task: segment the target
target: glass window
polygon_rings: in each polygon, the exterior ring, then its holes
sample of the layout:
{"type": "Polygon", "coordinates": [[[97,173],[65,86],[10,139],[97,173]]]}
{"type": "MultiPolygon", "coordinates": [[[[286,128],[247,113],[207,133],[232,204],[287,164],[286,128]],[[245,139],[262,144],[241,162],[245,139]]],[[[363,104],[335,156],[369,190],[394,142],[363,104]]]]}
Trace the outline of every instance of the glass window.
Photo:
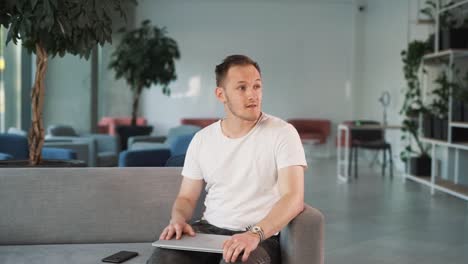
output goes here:
{"type": "Polygon", "coordinates": [[[20,128],[21,116],[21,45],[15,45],[11,41],[6,47],[5,42],[5,38],[7,31],[3,27],[0,30],[0,132],[5,132],[10,127],[16,127],[20,128]]]}

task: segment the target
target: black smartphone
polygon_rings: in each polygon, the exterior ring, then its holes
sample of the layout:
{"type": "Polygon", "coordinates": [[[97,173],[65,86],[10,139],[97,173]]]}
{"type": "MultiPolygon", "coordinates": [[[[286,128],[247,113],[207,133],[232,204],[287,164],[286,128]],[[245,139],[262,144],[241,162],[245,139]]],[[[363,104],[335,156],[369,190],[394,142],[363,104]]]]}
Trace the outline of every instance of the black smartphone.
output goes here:
{"type": "Polygon", "coordinates": [[[114,254],[110,256],[106,257],[102,259],[102,262],[117,263],[121,263],[130,259],[134,257],[138,256],[138,254],[137,252],[125,251],[121,251],[119,252],[114,254]]]}

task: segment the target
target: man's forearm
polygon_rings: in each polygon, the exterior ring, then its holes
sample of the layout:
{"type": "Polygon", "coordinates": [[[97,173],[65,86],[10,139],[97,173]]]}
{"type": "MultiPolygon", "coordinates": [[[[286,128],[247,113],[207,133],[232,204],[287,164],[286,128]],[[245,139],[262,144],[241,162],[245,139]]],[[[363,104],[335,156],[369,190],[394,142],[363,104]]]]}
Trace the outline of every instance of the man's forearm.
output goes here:
{"type": "Polygon", "coordinates": [[[188,222],[191,218],[195,207],[188,199],[181,197],[177,197],[175,201],[172,209],[171,220],[176,221],[183,221],[188,222]]]}
{"type": "Polygon", "coordinates": [[[264,230],[265,239],[270,237],[277,233],[301,212],[303,211],[304,205],[303,198],[296,195],[290,194],[286,194],[277,202],[267,216],[263,219],[257,224],[264,230]]]}

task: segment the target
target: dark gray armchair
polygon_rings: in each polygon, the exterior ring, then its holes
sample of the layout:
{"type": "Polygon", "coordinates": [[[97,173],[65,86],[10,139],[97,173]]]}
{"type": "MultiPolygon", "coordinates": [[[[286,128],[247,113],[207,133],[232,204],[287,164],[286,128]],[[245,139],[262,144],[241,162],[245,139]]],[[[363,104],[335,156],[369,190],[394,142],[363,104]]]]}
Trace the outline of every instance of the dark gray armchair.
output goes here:
{"type": "Polygon", "coordinates": [[[118,138],[114,136],[101,134],[78,134],[71,126],[63,125],[52,125],[47,128],[46,143],[44,144],[56,144],[63,143],[87,145],[88,150],[87,163],[89,167],[110,167],[117,166],[119,149],[118,144],[118,138]]]}

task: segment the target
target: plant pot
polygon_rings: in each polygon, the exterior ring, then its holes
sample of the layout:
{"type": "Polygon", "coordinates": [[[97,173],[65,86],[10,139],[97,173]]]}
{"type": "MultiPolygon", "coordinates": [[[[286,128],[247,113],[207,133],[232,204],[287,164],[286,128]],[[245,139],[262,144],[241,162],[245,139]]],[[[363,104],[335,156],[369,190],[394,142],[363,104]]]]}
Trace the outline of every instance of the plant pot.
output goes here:
{"type": "Polygon", "coordinates": [[[441,140],[447,140],[448,134],[448,120],[435,117],[433,119],[433,130],[434,136],[433,138],[441,140]]]}
{"type": "Polygon", "coordinates": [[[127,149],[127,142],[129,137],[138,136],[143,136],[150,135],[153,130],[153,126],[125,126],[121,125],[123,126],[118,126],[116,127],[116,131],[119,136],[120,143],[120,147],[122,151],[127,149]]]}
{"type": "Polygon", "coordinates": [[[463,104],[460,100],[454,99],[452,105],[452,121],[457,122],[462,122],[463,120],[463,104]]]}
{"type": "Polygon", "coordinates": [[[414,176],[425,177],[430,177],[431,175],[431,158],[426,155],[422,155],[424,156],[415,157],[411,157],[409,160],[409,174],[414,176]]]}
{"type": "Polygon", "coordinates": [[[433,121],[434,117],[430,114],[424,114],[423,117],[423,133],[424,137],[428,138],[432,138],[434,137],[433,126],[433,121]]]}
{"type": "Polygon", "coordinates": [[[441,30],[440,33],[440,50],[453,49],[464,49],[468,48],[468,28],[451,28],[453,29],[441,30]]]}
{"type": "Polygon", "coordinates": [[[30,165],[29,160],[3,160],[1,161],[0,162],[0,167],[5,168],[11,168],[32,167],[66,167],[64,168],[71,167],[86,167],[86,163],[84,161],[80,160],[42,160],[41,164],[37,165],[34,166],[30,165]]]}

